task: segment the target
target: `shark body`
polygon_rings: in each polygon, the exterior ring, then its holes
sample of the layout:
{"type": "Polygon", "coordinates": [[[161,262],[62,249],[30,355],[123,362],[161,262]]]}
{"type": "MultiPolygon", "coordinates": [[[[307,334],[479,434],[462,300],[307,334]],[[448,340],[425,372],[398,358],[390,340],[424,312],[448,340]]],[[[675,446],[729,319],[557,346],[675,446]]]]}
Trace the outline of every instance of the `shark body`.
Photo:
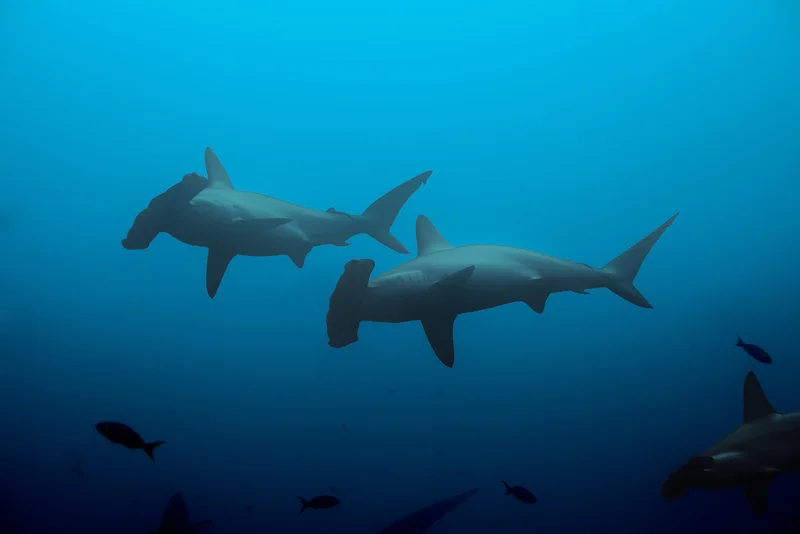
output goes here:
{"type": "Polygon", "coordinates": [[[755,374],[751,371],[747,374],[744,384],[744,404],[743,423],[718,443],[701,454],[690,458],[687,463],[671,474],[662,487],[662,496],[669,500],[684,496],[690,489],[715,490],[739,486],[743,488],[746,500],[756,513],[765,514],[767,507],[769,487],[776,476],[800,471],[800,412],[781,414],[769,402],[755,374]]]}
{"type": "Polygon", "coordinates": [[[418,217],[416,227],[418,250],[417,257],[370,280],[375,264],[373,260],[353,260],[348,262],[331,297],[327,320],[329,345],[337,349],[357,341],[359,324],[363,321],[393,323],[419,320],[434,351],[441,362],[451,368],[454,362],[453,324],[458,315],[492,308],[514,302],[524,302],[537,313],[543,313],[547,299],[553,293],[568,291],[584,294],[590,289],[607,288],[635,305],[647,308],[653,307],[634,286],[633,281],[651,248],[676,218],[676,214],[646,237],[601,269],[524,249],[495,245],[451,246],[425,216],[418,217]]]}
{"type": "Polygon", "coordinates": [[[194,534],[212,524],[212,520],[205,520],[195,523],[191,523],[188,509],[180,493],[176,493],[170,499],[163,512],[159,528],[152,534],[194,534]]]}
{"type": "Polygon", "coordinates": [[[408,254],[408,250],[389,231],[400,210],[413,193],[426,182],[432,172],[428,171],[406,181],[377,200],[360,215],[351,215],[331,208],[323,211],[302,206],[254,192],[236,190],[222,164],[210,148],[205,149],[205,163],[208,176],[206,185],[198,191],[186,186],[181,194],[172,194],[169,200],[159,203],[160,217],[151,217],[150,225],[184,243],[208,249],[206,283],[208,295],[213,298],[232,259],[237,255],[252,256],[288,256],[299,269],[303,267],[306,257],[313,247],[325,245],[347,246],[349,238],[359,234],[367,234],[396,252],[408,254]]]}

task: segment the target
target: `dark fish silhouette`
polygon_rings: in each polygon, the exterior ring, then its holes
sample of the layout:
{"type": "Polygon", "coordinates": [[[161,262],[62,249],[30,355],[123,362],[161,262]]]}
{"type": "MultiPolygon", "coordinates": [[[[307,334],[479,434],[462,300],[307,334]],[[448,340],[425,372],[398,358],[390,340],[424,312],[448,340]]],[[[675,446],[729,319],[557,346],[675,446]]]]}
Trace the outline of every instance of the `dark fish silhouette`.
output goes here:
{"type": "Polygon", "coordinates": [[[758,346],[753,344],[744,343],[741,338],[737,334],[737,341],[736,346],[742,348],[749,355],[753,358],[762,363],[769,364],[773,361],[771,357],[765,350],[758,346]]]}
{"type": "Polygon", "coordinates": [[[200,530],[212,524],[212,520],[206,520],[192,524],[189,520],[189,511],[180,493],[176,493],[170,499],[163,512],[161,522],[158,530],[152,534],[193,534],[200,530]]]}
{"type": "Polygon", "coordinates": [[[418,510],[382,529],[376,534],[422,534],[427,531],[430,527],[452,511],[461,504],[469,500],[479,489],[475,488],[468,491],[444,500],[439,501],[418,510]]]}
{"type": "Polygon", "coordinates": [[[166,443],[165,441],[158,441],[147,443],[132,429],[124,424],[116,422],[100,422],[95,425],[96,430],[107,439],[113,443],[122,445],[131,450],[144,450],[151,460],[155,461],[153,453],[155,448],[166,443]]]}
{"type": "Polygon", "coordinates": [[[506,489],[505,495],[511,495],[521,502],[528,504],[533,504],[537,502],[537,497],[531,492],[527,489],[521,486],[511,486],[507,483],[505,481],[501,481],[504,485],[506,489]]]}
{"type": "Polygon", "coordinates": [[[297,498],[302,502],[302,507],[299,513],[303,513],[307,508],[318,509],[324,509],[331,508],[339,504],[341,502],[337,497],[329,495],[324,495],[320,496],[317,496],[308,501],[298,495],[297,498]]]}

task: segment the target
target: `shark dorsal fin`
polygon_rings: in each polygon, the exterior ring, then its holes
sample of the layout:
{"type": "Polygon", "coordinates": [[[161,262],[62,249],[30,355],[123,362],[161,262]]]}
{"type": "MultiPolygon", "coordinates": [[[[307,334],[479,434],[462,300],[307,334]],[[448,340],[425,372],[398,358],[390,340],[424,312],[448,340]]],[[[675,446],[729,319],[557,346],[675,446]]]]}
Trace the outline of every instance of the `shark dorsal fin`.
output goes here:
{"type": "Polygon", "coordinates": [[[452,245],[444,238],[427,217],[421,215],[417,217],[416,226],[416,234],[418,250],[418,257],[423,255],[432,253],[441,250],[452,248],[452,245]]]}
{"type": "Polygon", "coordinates": [[[743,422],[747,423],[779,413],[770,403],[767,398],[755,374],[751,370],[746,377],[744,385],[744,409],[743,422]]]}
{"type": "Polygon", "coordinates": [[[222,189],[234,189],[234,188],[227,172],[217,156],[210,147],[206,147],[204,156],[207,175],[209,183],[209,188],[222,189]]]}

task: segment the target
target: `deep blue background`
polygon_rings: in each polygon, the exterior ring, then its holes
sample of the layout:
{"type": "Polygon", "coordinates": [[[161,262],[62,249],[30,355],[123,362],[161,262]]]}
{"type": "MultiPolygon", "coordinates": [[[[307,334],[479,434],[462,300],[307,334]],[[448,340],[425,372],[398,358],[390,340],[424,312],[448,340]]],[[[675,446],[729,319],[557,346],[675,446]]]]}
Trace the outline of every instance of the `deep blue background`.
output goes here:
{"type": "Polygon", "coordinates": [[[22,532],[152,532],[171,493],[182,491],[196,519],[214,519],[210,532],[370,532],[437,498],[478,486],[478,495],[434,528],[437,534],[552,532],[774,532],[800,510],[800,479],[786,476],[774,485],[767,517],[756,517],[738,489],[663,502],[659,487],[669,472],[740,424],[743,376],[754,368],[778,410],[800,410],[797,282],[800,110],[800,4],[787,0],[479,2],[404,1],[290,2],[0,1],[0,340],[1,518],[22,532]],[[682,214],[657,244],[635,283],[656,308],[639,309],[606,291],[553,295],[541,317],[521,303],[458,318],[456,325],[457,365],[447,370],[432,354],[419,323],[362,326],[359,342],[339,351],[327,347],[324,321],[328,297],[347,259],[373,257],[379,273],[407,259],[360,235],[349,248],[316,248],[301,271],[284,258],[235,258],[214,301],[204,291],[205,252],[161,236],[145,251],[127,252],[118,243],[146,202],[191,171],[203,172],[202,151],[213,146],[239,189],[254,190],[316,208],[359,212],[390,187],[429,168],[435,173],[402,211],[392,231],[414,252],[414,218],[424,212],[454,245],[486,242],[518,246],[601,266],[675,213],[682,214]],[[166,439],[154,465],[143,455],[111,445],[94,431],[93,423],[108,419],[127,421],[148,440],[166,439]],[[298,515],[297,495],[328,493],[332,484],[343,499],[341,509],[298,515]],[[541,501],[531,509],[503,496],[501,477],[533,489],[541,501]],[[734,347],[736,333],[770,350],[776,363],[762,366],[734,347]],[[65,471],[79,454],[86,459],[83,481],[65,471]]]}

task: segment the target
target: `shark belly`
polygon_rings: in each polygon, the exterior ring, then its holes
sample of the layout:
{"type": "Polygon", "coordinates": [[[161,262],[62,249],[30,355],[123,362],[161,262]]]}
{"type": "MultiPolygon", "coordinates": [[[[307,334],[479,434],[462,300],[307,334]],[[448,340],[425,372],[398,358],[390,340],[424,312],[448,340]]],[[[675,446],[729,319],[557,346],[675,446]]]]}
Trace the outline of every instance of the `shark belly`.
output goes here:
{"type": "Polygon", "coordinates": [[[388,272],[372,281],[363,306],[362,321],[394,323],[421,320],[432,313],[455,315],[484,310],[523,300],[535,283],[528,274],[517,268],[506,268],[489,262],[477,265],[466,284],[453,288],[445,293],[430,290],[435,283],[468,266],[451,264],[425,269],[396,269],[388,272]]]}
{"type": "Polygon", "coordinates": [[[289,255],[299,248],[306,249],[308,244],[305,234],[300,226],[292,222],[253,237],[243,238],[242,234],[235,231],[235,223],[242,221],[249,221],[284,217],[285,210],[272,210],[261,207],[251,198],[241,193],[206,189],[192,200],[189,206],[173,214],[168,220],[164,231],[179,241],[189,245],[210,248],[223,246],[234,250],[236,254],[247,256],[266,256],[289,255]]]}

